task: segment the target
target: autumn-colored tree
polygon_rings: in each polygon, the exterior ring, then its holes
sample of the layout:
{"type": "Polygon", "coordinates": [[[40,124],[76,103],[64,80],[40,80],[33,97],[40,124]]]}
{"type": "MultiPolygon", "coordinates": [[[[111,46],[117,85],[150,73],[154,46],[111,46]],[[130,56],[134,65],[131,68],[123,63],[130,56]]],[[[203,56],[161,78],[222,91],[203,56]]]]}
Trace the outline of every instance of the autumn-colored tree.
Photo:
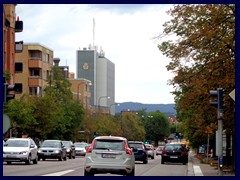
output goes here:
{"type": "Polygon", "coordinates": [[[234,101],[228,95],[235,87],[235,4],[189,4],[187,5],[177,5],[167,13],[173,18],[164,24],[164,32],[159,36],[159,40],[163,40],[162,37],[171,36],[175,40],[162,41],[159,47],[160,51],[171,60],[167,67],[168,70],[174,72],[176,76],[168,82],[175,88],[174,92],[177,111],[177,115],[178,121],[181,121],[185,128],[185,132],[193,146],[197,148],[201,144],[206,143],[206,134],[203,127],[210,126],[215,130],[217,121],[216,108],[210,106],[209,101],[210,99],[209,90],[215,90],[220,87],[224,88],[225,93],[224,102],[224,119],[223,121],[224,129],[230,129],[234,132],[234,101]]]}

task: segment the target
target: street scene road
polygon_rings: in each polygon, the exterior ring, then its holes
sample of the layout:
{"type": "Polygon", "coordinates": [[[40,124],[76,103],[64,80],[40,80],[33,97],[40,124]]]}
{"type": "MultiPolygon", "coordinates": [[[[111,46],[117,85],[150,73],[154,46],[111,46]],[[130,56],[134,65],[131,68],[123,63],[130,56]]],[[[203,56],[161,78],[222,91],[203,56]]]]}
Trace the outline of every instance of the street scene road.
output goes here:
{"type": "MultiPolygon", "coordinates": [[[[67,161],[50,160],[40,161],[36,165],[30,164],[32,165],[25,165],[25,163],[12,163],[10,166],[3,162],[3,176],[83,176],[84,171],[83,166],[84,168],[84,162],[85,158],[81,156],[78,156],[74,159],[67,159],[67,161]]],[[[183,165],[180,163],[168,163],[164,165],[160,163],[161,157],[159,156],[155,156],[155,159],[149,159],[148,164],[144,164],[141,162],[136,161],[135,164],[136,171],[135,172],[135,176],[187,176],[188,165],[183,165]]],[[[95,176],[113,176],[112,174],[99,174],[95,176]]],[[[119,175],[114,175],[115,177],[119,175]]]]}

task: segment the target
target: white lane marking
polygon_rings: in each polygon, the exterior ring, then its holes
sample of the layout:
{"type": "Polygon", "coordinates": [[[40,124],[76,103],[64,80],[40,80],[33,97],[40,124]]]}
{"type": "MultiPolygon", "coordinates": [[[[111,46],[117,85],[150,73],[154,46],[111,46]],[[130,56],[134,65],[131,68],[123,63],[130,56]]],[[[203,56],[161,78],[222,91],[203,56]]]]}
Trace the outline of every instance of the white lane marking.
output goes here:
{"type": "Polygon", "coordinates": [[[200,167],[195,165],[193,167],[195,176],[203,176],[203,174],[200,167]]]}
{"type": "Polygon", "coordinates": [[[41,176],[62,176],[63,175],[71,172],[75,170],[65,170],[67,171],[62,171],[54,173],[46,174],[41,176]]]}

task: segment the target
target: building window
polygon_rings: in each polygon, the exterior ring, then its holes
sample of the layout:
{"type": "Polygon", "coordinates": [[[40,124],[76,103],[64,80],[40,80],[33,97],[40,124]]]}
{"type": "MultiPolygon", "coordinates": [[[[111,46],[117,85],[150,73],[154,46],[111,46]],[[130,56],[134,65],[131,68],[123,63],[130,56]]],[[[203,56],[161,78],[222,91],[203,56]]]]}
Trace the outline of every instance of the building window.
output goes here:
{"type": "Polygon", "coordinates": [[[31,76],[38,76],[39,78],[40,74],[40,71],[36,69],[35,69],[31,71],[31,76]]]}
{"type": "Polygon", "coordinates": [[[22,83],[15,83],[15,94],[21,94],[22,92],[22,83]]]}
{"type": "Polygon", "coordinates": [[[21,63],[15,63],[15,73],[21,73],[23,70],[23,64],[21,63]]]}
{"type": "Polygon", "coordinates": [[[41,58],[40,51],[34,51],[36,50],[32,51],[34,50],[30,51],[30,55],[31,59],[37,59],[37,60],[41,58]]]}

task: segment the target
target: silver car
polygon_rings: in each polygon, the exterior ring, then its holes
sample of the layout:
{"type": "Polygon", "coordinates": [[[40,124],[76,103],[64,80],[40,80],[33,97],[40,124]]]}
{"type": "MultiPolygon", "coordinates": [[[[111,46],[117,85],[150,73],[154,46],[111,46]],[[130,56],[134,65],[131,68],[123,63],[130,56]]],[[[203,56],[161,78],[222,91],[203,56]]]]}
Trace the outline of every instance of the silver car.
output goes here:
{"type": "Polygon", "coordinates": [[[85,156],[86,152],[86,147],[89,145],[87,143],[83,142],[75,142],[74,144],[76,152],[76,155],[83,156],[85,156]]]}
{"type": "Polygon", "coordinates": [[[37,146],[34,141],[30,138],[9,138],[5,143],[3,149],[3,161],[6,162],[8,163],[6,164],[11,164],[11,162],[24,162],[27,164],[31,164],[31,161],[33,161],[33,164],[37,164],[38,162],[38,153],[37,155],[38,150],[37,146]]]}
{"type": "Polygon", "coordinates": [[[128,143],[127,139],[123,137],[111,136],[99,136],[94,139],[90,147],[87,149],[85,157],[84,174],[84,176],[94,176],[94,174],[103,174],[107,173],[125,175],[130,176],[134,176],[135,174],[135,160],[134,155],[128,144],[128,143]]]}
{"type": "Polygon", "coordinates": [[[154,150],[154,149],[153,145],[149,144],[145,144],[148,155],[148,157],[151,157],[151,159],[154,159],[154,153],[155,155],[154,150]]]}

